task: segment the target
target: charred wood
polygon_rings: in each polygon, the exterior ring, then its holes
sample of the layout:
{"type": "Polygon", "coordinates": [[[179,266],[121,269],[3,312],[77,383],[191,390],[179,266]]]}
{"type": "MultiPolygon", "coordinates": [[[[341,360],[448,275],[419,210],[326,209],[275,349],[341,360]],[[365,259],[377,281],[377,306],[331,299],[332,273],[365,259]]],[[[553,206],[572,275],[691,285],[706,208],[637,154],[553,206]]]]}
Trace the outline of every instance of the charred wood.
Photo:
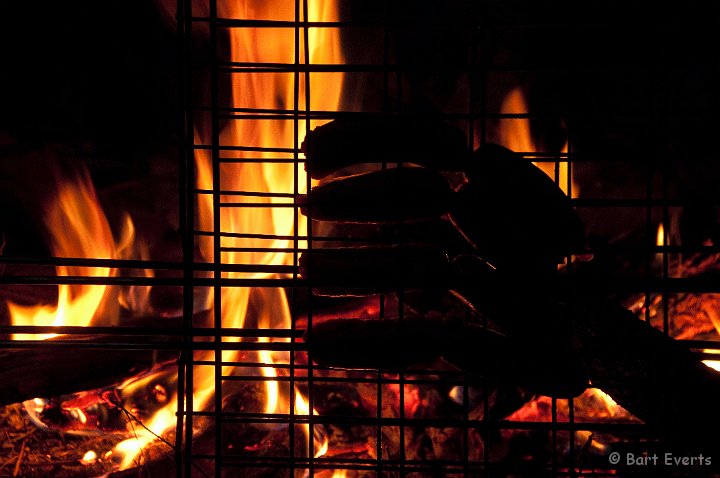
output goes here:
{"type": "MultiPolygon", "coordinates": [[[[177,360],[181,341],[179,336],[160,334],[134,335],[122,334],[123,327],[118,327],[118,334],[92,335],[64,335],[49,339],[46,344],[39,344],[24,348],[17,347],[0,350],[0,404],[10,404],[38,397],[58,396],[80,391],[101,388],[116,384],[127,378],[167,362],[177,360]]],[[[161,323],[169,328],[180,325],[179,319],[137,319],[131,323],[136,325],[161,323]]]]}

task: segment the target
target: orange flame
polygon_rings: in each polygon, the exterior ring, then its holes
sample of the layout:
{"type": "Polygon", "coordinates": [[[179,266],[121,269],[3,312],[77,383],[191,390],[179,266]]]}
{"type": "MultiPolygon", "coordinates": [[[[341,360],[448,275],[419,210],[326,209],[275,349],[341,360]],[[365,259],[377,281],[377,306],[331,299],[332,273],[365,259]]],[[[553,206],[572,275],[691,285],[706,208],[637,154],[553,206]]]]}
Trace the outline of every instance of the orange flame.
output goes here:
{"type": "MultiPolygon", "coordinates": [[[[234,193],[220,195],[219,225],[214,224],[213,196],[206,192],[198,194],[198,227],[206,232],[220,233],[221,263],[229,264],[293,265],[295,255],[287,249],[304,246],[303,241],[295,245],[291,239],[266,238],[270,236],[292,237],[296,224],[299,231],[306,230],[306,222],[294,206],[294,194],[304,191],[307,179],[302,169],[294,167],[294,153],[223,151],[223,157],[234,160],[221,163],[218,178],[214,178],[212,160],[207,151],[197,150],[195,158],[198,190],[205,191],[220,190],[234,193]],[[264,160],[243,163],[243,159],[264,160]]],[[[244,71],[231,74],[232,108],[285,110],[304,109],[306,93],[309,89],[304,76],[299,73],[244,71]],[[299,91],[295,95],[295,81],[299,91]]],[[[221,317],[216,317],[224,327],[241,328],[247,323],[258,328],[291,328],[289,307],[283,289],[228,287],[221,290],[221,317]]],[[[231,60],[243,63],[276,63],[291,64],[295,62],[295,28],[234,28],[229,31],[231,60]]],[[[220,131],[220,144],[294,150],[306,133],[304,120],[295,123],[290,115],[287,120],[269,119],[234,119],[220,131]]],[[[219,15],[229,18],[295,20],[294,4],[259,0],[218,3],[219,15]]],[[[308,33],[309,63],[343,63],[337,29],[313,28],[308,33]]],[[[311,104],[312,110],[336,110],[339,103],[343,74],[325,74],[321,83],[313,74],[311,104]]],[[[199,409],[215,394],[213,372],[196,370],[193,401],[199,409]]],[[[337,21],[337,6],[335,0],[313,0],[308,2],[308,21],[337,21]]],[[[281,395],[277,381],[267,380],[265,413],[277,413],[289,410],[289,398],[281,395]]],[[[120,469],[131,466],[140,450],[155,437],[141,430],[142,436],[132,444],[124,441],[116,450],[125,456],[120,469]]],[[[177,400],[172,400],[147,426],[158,435],[174,425],[177,400]]],[[[289,363],[288,352],[260,351],[257,358],[268,367],[260,367],[259,373],[270,379],[277,376],[273,363],[289,363]]],[[[205,260],[214,261],[215,253],[212,236],[199,238],[199,247],[205,260]]],[[[230,279],[273,278],[271,273],[222,272],[222,277],[230,279]]],[[[297,415],[310,415],[307,400],[297,391],[294,407],[297,415]]],[[[328,439],[324,436],[315,436],[315,457],[325,453],[328,439]]],[[[303,35],[297,48],[300,63],[306,62],[303,35]]],[[[225,363],[235,360],[235,352],[223,352],[222,359],[225,363]]],[[[232,367],[225,366],[222,375],[232,374],[232,367]]],[[[215,355],[211,352],[202,359],[213,360],[215,355]]],[[[207,296],[206,305],[212,307],[212,296],[207,296]]],[[[198,132],[196,142],[203,140],[198,132]]]]}
{"type": "Polygon", "coordinates": [[[662,222],[660,222],[658,226],[656,240],[656,245],[659,246],[664,246],[665,244],[665,235],[664,226],[662,222]]]}
{"type": "MultiPolygon", "coordinates": [[[[516,152],[537,152],[538,149],[532,138],[529,119],[524,118],[506,120],[501,123],[497,133],[496,142],[516,152]]],[[[528,114],[528,106],[523,92],[520,87],[516,87],[507,94],[502,103],[500,109],[500,114],[528,114]]],[[[532,162],[557,183],[564,193],[568,195],[568,180],[569,162],[561,161],[558,165],[558,175],[556,179],[556,162],[532,162]]],[[[572,196],[577,197],[579,192],[577,184],[572,179],[572,196]]],[[[567,141],[559,153],[568,153],[568,145],[567,141]]]]}
{"type": "MultiPolygon", "coordinates": [[[[129,215],[125,214],[122,234],[117,246],[117,256],[121,259],[133,259],[148,260],[150,257],[149,249],[147,243],[140,239],[136,238],[134,225],[129,215]]],[[[126,309],[132,311],[136,315],[149,313],[151,310],[150,300],[151,286],[144,286],[132,285],[121,292],[118,298],[120,305],[126,309]]],[[[140,273],[146,277],[154,277],[153,271],[149,269],[143,269],[140,273]]]]}
{"type": "MultiPolygon", "coordinates": [[[[88,173],[83,170],[73,179],[58,179],[57,197],[48,203],[45,209],[44,223],[49,236],[53,256],[65,258],[84,258],[117,259],[119,247],[115,245],[109,224],[100,204],[88,173]]],[[[72,326],[103,325],[110,325],[114,323],[118,315],[117,300],[111,299],[112,293],[106,285],[74,285],[60,284],[58,288],[58,300],[55,306],[27,306],[8,303],[13,325],[54,326],[68,325],[72,326]]],[[[57,276],[109,277],[115,273],[108,267],[56,266],[57,276]]],[[[134,236],[131,219],[127,216],[123,235],[126,249],[131,244],[134,236]]],[[[25,340],[39,340],[52,337],[58,334],[13,334],[14,339],[25,340]]]]}

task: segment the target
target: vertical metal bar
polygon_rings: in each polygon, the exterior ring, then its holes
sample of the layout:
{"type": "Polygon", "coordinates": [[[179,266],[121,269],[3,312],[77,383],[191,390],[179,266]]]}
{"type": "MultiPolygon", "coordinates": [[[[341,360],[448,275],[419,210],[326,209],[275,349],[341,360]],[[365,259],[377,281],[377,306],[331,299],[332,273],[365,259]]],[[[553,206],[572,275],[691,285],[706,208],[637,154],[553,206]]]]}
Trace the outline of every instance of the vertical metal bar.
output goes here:
{"type": "MultiPolygon", "coordinates": [[[[294,19],[295,23],[293,39],[294,43],[293,48],[294,52],[293,57],[294,70],[293,77],[293,159],[293,191],[295,198],[299,197],[300,191],[299,176],[300,172],[299,167],[300,160],[299,153],[300,113],[300,40],[300,5],[299,0],[294,1],[294,19]]],[[[296,411],[295,404],[296,397],[295,366],[295,352],[291,351],[289,357],[289,366],[290,380],[289,391],[290,397],[289,410],[290,420],[288,424],[290,451],[290,476],[295,476],[296,461],[295,438],[295,428],[294,419],[296,411]]],[[[299,219],[300,211],[296,205],[293,215],[293,266],[297,266],[299,262],[299,219]]],[[[293,333],[297,328],[297,291],[294,287],[290,289],[291,297],[291,329],[293,333]]],[[[295,282],[298,278],[297,267],[294,267],[292,277],[295,282]]],[[[291,339],[291,350],[294,350],[293,346],[296,341],[294,332],[291,339]]]]}
{"type": "Polygon", "coordinates": [[[222,303],[221,270],[222,263],[221,248],[221,199],[220,192],[221,188],[220,175],[220,141],[218,75],[218,53],[219,55],[217,25],[218,19],[217,0],[210,0],[210,21],[209,25],[210,33],[211,55],[210,63],[211,131],[212,189],[213,215],[213,264],[214,332],[214,403],[215,473],[216,478],[221,478],[222,474],[222,343],[223,334],[222,327],[222,303]]]}
{"type": "MultiPolygon", "coordinates": [[[[644,243],[649,251],[654,251],[656,246],[655,242],[655,237],[653,227],[653,210],[652,206],[653,186],[653,172],[652,163],[648,160],[645,161],[646,171],[646,199],[647,203],[646,207],[645,228],[647,237],[644,243]]],[[[644,292],[645,296],[645,300],[644,309],[645,315],[644,319],[649,323],[651,316],[652,290],[650,290],[650,282],[654,274],[654,254],[650,253],[644,258],[645,262],[645,274],[647,285],[644,292]]]]}
{"type": "Polygon", "coordinates": [[[178,0],[176,18],[178,33],[178,59],[179,143],[178,147],[179,173],[179,213],[182,242],[183,277],[183,346],[178,363],[177,415],[175,451],[176,474],[178,478],[191,476],[192,434],[193,423],[192,410],[193,360],[192,337],[194,246],[194,138],[193,131],[191,74],[192,16],[190,0],[178,0]]]}
{"type": "Polygon", "coordinates": [[[553,476],[559,476],[558,469],[559,469],[558,456],[558,432],[557,427],[558,423],[557,406],[557,399],[554,395],[551,399],[551,444],[552,448],[551,463],[551,469],[553,476]]]}
{"type": "MultiPolygon", "coordinates": [[[[305,86],[305,118],[306,132],[310,132],[311,128],[311,76],[309,67],[310,63],[310,54],[308,18],[308,0],[302,0],[303,42],[303,48],[305,72],[304,76],[305,86]]],[[[308,476],[314,476],[314,432],[315,426],[313,417],[314,403],[314,384],[313,375],[314,371],[311,358],[309,355],[308,360],[307,382],[308,392],[308,443],[307,447],[308,451],[308,476]]],[[[308,211],[307,218],[307,240],[308,250],[312,249],[312,218],[308,211]]],[[[308,331],[311,331],[312,315],[312,288],[309,287],[308,292],[309,296],[308,319],[308,331]]],[[[308,173],[306,186],[308,193],[312,187],[310,175],[308,173]]]]}
{"type": "Polygon", "coordinates": [[[576,461],[575,440],[576,436],[575,425],[574,402],[574,398],[568,398],[568,425],[569,447],[568,453],[569,467],[569,476],[573,477],[577,476],[576,469],[576,461]]]}
{"type": "MultiPolygon", "coordinates": [[[[474,30],[480,43],[479,47],[480,51],[476,61],[480,71],[476,79],[477,83],[475,100],[480,103],[473,106],[480,116],[479,127],[479,141],[475,145],[475,138],[470,139],[475,147],[482,148],[487,139],[488,101],[487,75],[490,70],[489,65],[490,61],[488,49],[489,41],[488,37],[490,30],[487,23],[487,3],[483,1],[480,5],[479,20],[474,30]]],[[[486,471],[491,468],[491,458],[490,454],[491,442],[491,433],[489,417],[490,413],[489,406],[490,384],[484,377],[479,385],[482,391],[483,401],[483,421],[485,425],[482,429],[483,451],[483,467],[486,471]]],[[[483,327],[489,327],[487,316],[483,315],[481,319],[483,327]]],[[[472,45],[474,50],[479,45],[472,45]]]]}
{"type": "Polygon", "coordinates": [[[390,54],[390,50],[389,52],[390,44],[388,38],[388,6],[392,0],[389,0],[383,4],[383,27],[382,31],[383,37],[382,41],[383,47],[382,89],[382,113],[389,113],[389,67],[388,69],[390,54]]]}
{"type": "MultiPolygon", "coordinates": [[[[672,232],[671,218],[668,205],[669,199],[669,181],[670,171],[669,156],[667,152],[659,149],[660,137],[658,141],[654,142],[655,156],[659,156],[661,160],[661,184],[662,220],[664,228],[663,242],[659,245],[663,247],[662,254],[661,293],[663,316],[663,322],[662,326],[665,334],[669,336],[669,295],[668,291],[669,267],[669,254],[665,248],[669,245],[670,236],[672,232]]],[[[665,124],[661,121],[660,114],[660,106],[657,99],[657,95],[655,92],[652,99],[652,119],[654,124],[665,124]]],[[[662,73],[658,71],[659,61],[651,56],[646,59],[651,64],[646,67],[652,71],[652,78],[658,78],[662,77],[662,73]]],[[[654,34],[658,34],[655,28],[651,27],[654,34]]]]}

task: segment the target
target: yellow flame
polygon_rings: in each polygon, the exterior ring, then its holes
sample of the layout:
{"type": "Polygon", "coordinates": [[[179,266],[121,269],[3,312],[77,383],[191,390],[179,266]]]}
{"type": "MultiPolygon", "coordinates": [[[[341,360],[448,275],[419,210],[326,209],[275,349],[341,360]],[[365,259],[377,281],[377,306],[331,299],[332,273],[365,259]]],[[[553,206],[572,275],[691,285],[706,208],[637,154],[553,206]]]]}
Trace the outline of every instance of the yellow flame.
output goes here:
{"type": "Polygon", "coordinates": [[[134,438],[125,440],[116,445],[112,453],[121,456],[120,469],[126,469],[134,465],[138,465],[143,461],[138,458],[138,454],[150,443],[167,430],[170,424],[176,424],[175,409],[176,404],[171,408],[167,406],[161,409],[144,425],[147,429],[142,428],[136,425],[134,428],[134,438]]]}
{"type": "Polygon", "coordinates": [[[333,473],[332,478],[346,478],[347,476],[347,470],[335,470],[333,473]]]}
{"type": "MultiPolygon", "coordinates": [[[[52,254],[56,257],[69,258],[84,258],[115,259],[119,257],[107,219],[102,209],[87,171],[82,171],[73,178],[58,178],[57,196],[46,205],[44,223],[49,237],[52,254]]],[[[55,306],[25,306],[8,302],[13,325],[54,326],[67,325],[71,326],[104,325],[112,325],[117,317],[117,301],[112,299],[107,286],[82,284],[74,285],[60,284],[58,288],[58,300],[55,306]]],[[[108,267],[56,266],[57,276],[109,277],[115,273],[108,267]]],[[[40,340],[52,337],[58,334],[14,334],[12,338],[20,340],[40,340]]],[[[122,237],[129,244],[132,240],[132,234],[126,229],[133,226],[128,216],[122,237]]]]}
{"type": "Polygon", "coordinates": [[[85,465],[89,465],[94,464],[97,460],[97,453],[91,450],[86,452],[80,462],[85,465]]]}
{"type": "MultiPolygon", "coordinates": [[[[136,238],[135,229],[133,222],[128,214],[123,214],[123,228],[122,233],[117,245],[117,256],[121,259],[133,259],[148,260],[150,257],[149,248],[146,242],[141,239],[136,238]]],[[[128,310],[132,311],[135,315],[147,314],[151,311],[150,300],[151,286],[132,285],[120,293],[118,299],[121,306],[128,310]]],[[[149,269],[144,269],[139,272],[145,277],[154,277],[153,271],[149,269]]]]}
{"type": "Polygon", "coordinates": [[[597,388],[589,388],[588,392],[590,396],[598,399],[603,405],[608,413],[609,416],[615,416],[620,409],[620,407],[615,401],[612,397],[602,390],[597,388]]]}
{"type": "MultiPolygon", "coordinates": [[[[314,433],[314,446],[315,448],[313,456],[316,458],[323,456],[327,453],[329,445],[329,439],[325,434],[321,433],[319,429],[317,429],[313,431],[314,433]]],[[[305,415],[305,416],[309,415],[309,404],[306,398],[301,393],[297,392],[295,395],[295,415],[298,416],[305,415]]],[[[309,425],[303,425],[306,436],[309,436],[310,432],[309,425]]],[[[317,411],[313,410],[313,415],[318,415],[317,411]]]]}
{"type": "MultiPolygon", "coordinates": [[[[214,181],[211,155],[199,148],[196,153],[196,179],[199,190],[233,191],[241,194],[222,194],[220,203],[234,203],[237,207],[221,207],[219,214],[219,231],[214,222],[214,205],[212,194],[198,194],[198,226],[203,231],[220,233],[221,263],[226,264],[292,265],[295,255],[283,249],[306,246],[301,242],[297,245],[290,239],[268,239],[262,236],[292,236],[297,223],[298,231],[307,230],[306,222],[294,206],[293,194],[305,191],[307,180],[303,168],[296,168],[292,161],[296,157],[291,153],[260,151],[223,151],[223,157],[241,161],[221,163],[218,178],[214,181]],[[264,160],[242,163],[242,159],[264,160]]],[[[287,110],[305,107],[306,86],[304,73],[244,71],[231,74],[232,108],[287,110]],[[298,85],[298,105],[295,104],[295,81],[298,85]]],[[[260,328],[291,328],[290,312],[283,289],[228,287],[221,290],[221,317],[216,317],[224,327],[241,328],[248,324],[260,328]]],[[[301,143],[306,131],[306,121],[294,122],[291,115],[287,120],[269,119],[234,119],[220,131],[220,144],[291,150],[301,143]]],[[[229,30],[230,55],[233,62],[252,63],[269,62],[291,64],[295,62],[295,28],[254,29],[250,28],[234,28],[229,30]]],[[[219,15],[230,18],[294,20],[295,12],[293,2],[268,2],[264,0],[218,3],[219,15]]],[[[329,28],[312,28],[308,33],[310,63],[341,63],[339,31],[329,28]]],[[[311,109],[316,110],[336,110],[339,104],[342,82],[342,73],[311,77],[311,109]]],[[[195,369],[193,402],[201,410],[214,393],[214,377],[212,371],[195,369]]],[[[337,21],[336,0],[312,0],[307,3],[309,21],[337,21]]],[[[282,397],[276,380],[267,380],[265,413],[277,413],[288,408],[288,397],[282,397]]],[[[125,456],[120,469],[130,467],[137,459],[137,453],[154,438],[144,433],[133,445],[124,442],[116,450],[125,456]]],[[[261,351],[257,358],[270,366],[260,368],[259,373],[268,378],[278,377],[273,363],[289,363],[288,352],[261,351]]],[[[161,412],[163,417],[154,416],[150,427],[157,435],[175,424],[176,400],[172,400],[161,412]]],[[[215,256],[213,236],[199,238],[199,248],[206,261],[213,261],[215,256]]],[[[268,273],[223,272],[222,277],[228,279],[273,278],[268,273]]],[[[309,414],[307,402],[297,391],[295,409],[297,414],[309,414]]],[[[317,437],[320,442],[316,455],[327,450],[327,438],[317,437]]],[[[223,351],[222,360],[227,363],[235,359],[235,353],[223,351]]],[[[305,62],[305,44],[297,47],[300,63],[305,62]]],[[[199,131],[195,143],[208,142],[199,131]]],[[[212,360],[216,357],[211,352],[199,359],[212,360]]],[[[207,295],[206,305],[212,308],[212,295],[207,295]]],[[[232,373],[232,367],[223,367],[223,375],[232,373]]],[[[310,127],[319,126],[321,122],[313,122],[310,127]]]]}
{"type": "MultiPolygon", "coordinates": [[[[500,144],[516,152],[537,152],[538,149],[532,138],[529,119],[525,118],[514,119],[502,121],[498,129],[496,141],[500,144]]],[[[502,103],[500,109],[500,114],[525,114],[529,112],[527,103],[522,88],[516,87],[507,94],[502,103]]],[[[561,160],[558,164],[558,176],[556,181],[556,162],[532,162],[555,181],[564,193],[568,195],[568,179],[569,163],[561,160]]],[[[572,197],[578,197],[578,187],[573,178],[572,183],[572,197]]],[[[568,153],[568,145],[567,141],[559,153],[568,153]]]]}
{"type": "Polygon", "coordinates": [[[720,372],[720,360],[703,360],[702,362],[707,366],[719,372],[720,372]]]}
{"type": "Polygon", "coordinates": [[[656,240],[656,244],[657,246],[661,246],[665,245],[665,237],[664,226],[662,222],[660,222],[658,226],[656,240]]]}
{"type": "MultiPolygon", "coordinates": [[[[720,372],[720,360],[712,359],[706,359],[701,361],[707,366],[719,372],[720,372]]],[[[720,352],[716,351],[718,350],[705,349],[704,348],[703,353],[715,355],[720,357],[720,352]]]]}

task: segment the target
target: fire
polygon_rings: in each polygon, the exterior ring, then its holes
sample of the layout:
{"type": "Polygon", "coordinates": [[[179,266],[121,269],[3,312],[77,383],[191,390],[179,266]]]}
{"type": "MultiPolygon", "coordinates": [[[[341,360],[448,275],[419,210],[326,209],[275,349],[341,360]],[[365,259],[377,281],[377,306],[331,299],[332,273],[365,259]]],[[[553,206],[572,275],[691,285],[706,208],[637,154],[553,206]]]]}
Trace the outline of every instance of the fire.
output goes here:
{"type": "MultiPolygon", "coordinates": [[[[503,121],[498,129],[496,141],[502,145],[514,151],[521,152],[534,152],[539,151],[532,138],[529,118],[522,118],[509,121],[503,121]]],[[[523,91],[520,87],[516,87],[507,94],[502,103],[500,109],[500,114],[526,114],[529,110],[523,91]]],[[[532,162],[555,181],[565,194],[568,194],[568,185],[569,163],[565,161],[558,164],[558,175],[556,179],[556,171],[555,162],[532,162]]],[[[572,197],[578,197],[578,186],[573,179],[571,180],[572,197]]],[[[568,153],[568,145],[567,141],[559,153],[568,153]]]]}
{"type": "Polygon", "coordinates": [[[660,222],[658,226],[656,240],[656,244],[657,246],[661,246],[665,245],[665,235],[664,226],[662,222],[660,222]]]}
{"type": "MultiPolygon", "coordinates": [[[[83,170],[71,178],[61,178],[58,173],[57,196],[45,206],[44,225],[49,237],[52,254],[56,257],[77,258],[119,259],[121,248],[128,249],[133,240],[134,234],[131,220],[127,216],[122,237],[123,246],[118,246],[115,242],[107,219],[102,209],[87,171],[83,170]]],[[[58,286],[58,303],[53,306],[26,306],[8,303],[13,325],[54,326],[67,325],[71,326],[110,325],[114,323],[118,315],[117,300],[113,300],[112,293],[106,285],[62,284],[58,286]]],[[[102,278],[113,276],[114,271],[108,267],[56,266],[57,276],[76,276],[102,278]]],[[[36,340],[47,339],[58,334],[14,334],[13,339],[36,340]]]]}
{"type": "MultiPolygon", "coordinates": [[[[308,181],[303,171],[292,163],[296,156],[291,152],[269,152],[223,151],[223,157],[233,160],[224,162],[219,167],[219,178],[214,178],[211,156],[207,151],[196,150],[196,181],[200,192],[197,206],[199,229],[221,234],[219,254],[222,264],[294,265],[295,255],[287,250],[306,245],[302,241],[292,242],[293,232],[307,230],[306,222],[294,207],[294,196],[305,190],[308,181]],[[207,191],[217,190],[234,192],[220,196],[219,226],[215,224],[213,196],[207,191]],[[264,160],[246,162],[242,159],[264,160]]],[[[246,109],[270,109],[283,111],[304,108],[306,95],[310,88],[304,75],[297,73],[245,71],[231,74],[232,107],[246,109]],[[298,89],[297,106],[295,91],[296,80],[298,89]]],[[[291,328],[291,316],[284,289],[229,287],[221,290],[221,317],[214,318],[224,327],[291,328]]],[[[306,131],[306,121],[293,122],[290,115],[287,120],[269,119],[237,119],[230,122],[220,131],[220,144],[249,146],[262,149],[277,148],[287,151],[296,150],[306,131]]],[[[231,60],[240,63],[274,63],[293,64],[295,60],[295,28],[271,29],[235,28],[229,30],[231,60]]],[[[218,3],[219,15],[226,18],[294,20],[295,11],[292,3],[281,4],[259,0],[218,3]]],[[[336,29],[314,28],[308,31],[309,63],[342,63],[339,34],[336,29]]],[[[323,76],[322,83],[314,76],[309,79],[312,84],[311,109],[335,111],[339,104],[342,76],[338,73],[323,76]]],[[[213,372],[195,370],[194,405],[202,410],[216,391],[213,372]]],[[[131,466],[140,450],[155,437],[151,434],[138,429],[138,439],[124,442],[116,450],[124,455],[121,469],[131,466]]],[[[337,21],[337,6],[334,0],[314,0],[307,3],[309,21],[337,21]]],[[[278,381],[267,379],[265,413],[280,413],[289,409],[289,398],[280,393],[278,381]]],[[[177,400],[172,400],[146,426],[158,435],[176,424],[177,400]]],[[[289,363],[288,352],[260,351],[257,359],[267,365],[257,372],[268,378],[278,377],[273,363],[289,363]]],[[[213,262],[216,252],[212,236],[200,237],[199,246],[205,260],[213,262]]],[[[271,278],[276,276],[268,273],[222,272],[221,277],[227,279],[271,278]]],[[[294,406],[296,415],[310,415],[307,401],[298,390],[294,406]]],[[[314,455],[319,456],[327,451],[327,438],[316,433],[314,455]]],[[[222,359],[226,364],[235,360],[235,352],[223,352],[222,359]]],[[[305,62],[305,44],[298,47],[301,63],[305,62]]],[[[207,143],[208,139],[197,132],[196,142],[207,143]]],[[[211,352],[199,359],[214,360],[216,356],[211,352]]],[[[224,366],[223,375],[232,374],[232,367],[224,366]]],[[[208,295],[206,305],[212,307],[213,297],[208,295]]],[[[322,124],[313,122],[310,128],[322,124]]]]}
{"type": "MultiPolygon", "coordinates": [[[[701,361],[707,366],[719,372],[720,372],[720,360],[714,359],[706,359],[701,361]]],[[[705,349],[704,348],[703,353],[720,357],[717,350],[705,349]]]]}
{"type": "MultiPolygon", "coordinates": [[[[120,259],[133,259],[148,260],[150,257],[149,248],[146,242],[136,237],[134,225],[129,215],[125,213],[124,220],[123,231],[117,247],[117,254],[120,259]]],[[[132,285],[125,291],[121,292],[118,298],[120,305],[136,314],[145,314],[151,312],[150,299],[151,286],[144,286],[132,285]]],[[[149,269],[145,269],[140,272],[146,277],[154,277],[153,271],[149,269]]]]}
{"type": "Polygon", "coordinates": [[[95,452],[91,450],[87,452],[86,452],[80,462],[81,463],[85,465],[89,465],[94,464],[97,460],[98,458],[96,452],[95,452]]]}

